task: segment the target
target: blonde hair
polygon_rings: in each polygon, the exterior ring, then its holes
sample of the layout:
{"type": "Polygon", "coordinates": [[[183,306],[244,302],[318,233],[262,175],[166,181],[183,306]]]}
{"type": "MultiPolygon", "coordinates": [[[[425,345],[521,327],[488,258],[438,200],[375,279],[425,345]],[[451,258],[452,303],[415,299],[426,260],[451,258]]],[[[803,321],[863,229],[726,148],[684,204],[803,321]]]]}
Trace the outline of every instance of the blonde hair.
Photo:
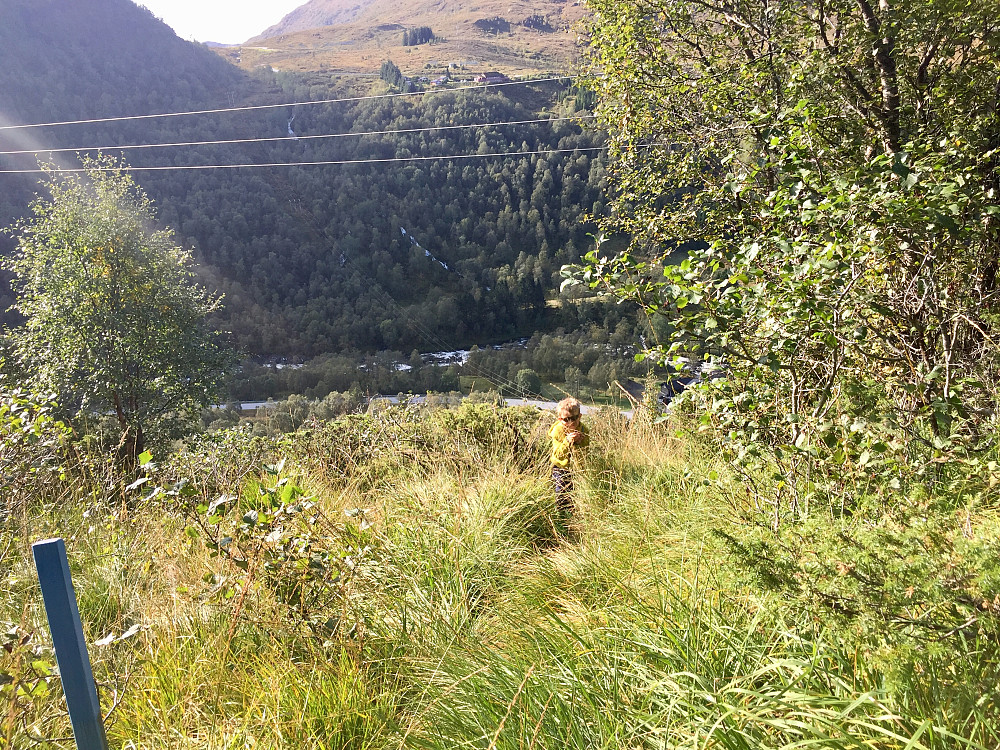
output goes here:
{"type": "Polygon", "coordinates": [[[557,417],[572,416],[581,414],[581,404],[576,398],[568,397],[560,401],[556,407],[556,413],[557,417]]]}

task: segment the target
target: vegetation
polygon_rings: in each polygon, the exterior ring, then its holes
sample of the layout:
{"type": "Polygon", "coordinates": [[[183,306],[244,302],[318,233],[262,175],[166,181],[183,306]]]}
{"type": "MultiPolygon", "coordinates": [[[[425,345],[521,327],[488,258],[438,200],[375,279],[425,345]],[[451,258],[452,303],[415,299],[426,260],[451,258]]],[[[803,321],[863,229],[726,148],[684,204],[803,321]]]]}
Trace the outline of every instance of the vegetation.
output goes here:
{"type": "MultiPolygon", "coordinates": [[[[240,424],[232,407],[204,414],[209,430],[168,445],[166,435],[124,473],[97,443],[56,418],[73,398],[33,394],[26,372],[0,381],[0,749],[58,747],[69,732],[30,560],[32,539],[65,537],[113,745],[149,748],[728,748],[942,750],[1000,747],[1000,446],[996,443],[997,97],[997,1],[933,0],[909,7],[831,0],[805,4],[593,1],[594,77],[587,85],[507,94],[439,91],[418,103],[398,97],[258,112],[216,134],[279,132],[283,140],[261,149],[260,161],[405,159],[417,154],[450,158],[388,170],[348,164],[334,176],[305,167],[226,180],[212,172],[150,180],[165,218],[206,257],[232,299],[235,335],[271,353],[359,352],[319,357],[302,367],[243,372],[286,398],[267,417],[240,424]],[[552,415],[500,406],[499,389],[517,395],[561,381],[573,393],[621,377],[701,364],[701,383],[659,414],[652,387],[630,421],[613,409],[586,414],[591,442],[574,471],[576,512],[567,526],[556,520],[545,438],[552,415]],[[562,119],[535,130],[453,128],[472,122],[523,120],[548,107],[596,106],[612,138],[610,210],[604,206],[604,163],[586,151],[601,139],[562,119]],[[428,367],[413,344],[511,339],[532,331],[524,346],[474,349],[463,369],[428,367]],[[480,376],[491,389],[464,400],[447,393],[418,406],[364,405],[364,387],[469,390],[480,376]],[[546,300],[555,265],[577,261],[595,218],[609,237],[568,273],[569,293],[546,300]],[[539,152],[517,162],[454,159],[456,146],[478,157],[506,149],[539,152]],[[354,129],[358,141],[312,142],[303,135],[354,129]],[[413,129],[387,145],[375,130],[413,129]],[[624,364],[644,337],[646,360],[624,364]]],[[[14,261],[29,318],[35,281],[59,276],[63,264],[17,265],[48,248],[141,248],[166,239],[130,230],[88,242],[88,221],[147,216],[148,203],[118,174],[95,181],[119,198],[57,233],[60,201],[42,202],[14,261]]],[[[332,89],[323,76],[263,76],[249,96],[324,100],[332,89]]]]}
{"type": "Polygon", "coordinates": [[[24,319],[24,325],[2,332],[11,339],[15,370],[39,392],[54,392],[61,407],[81,426],[113,413],[118,427],[118,453],[131,462],[144,450],[146,437],[171,438],[184,434],[200,408],[206,406],[226,371],[226,354],[207,327],[207,318],[220,304],[194,282],[188,254],[177,247],[168,231],[149,231],[156,221],[148,199],[112,159],[85,160],[85,174],[51,173],[46,185],[51,197],[33,203],[34,218],[17,226],[17,253],[2,264],[14,274],[13,288],[18,296],[14,308],[24,319]]]}
{"type": "Polygon", "coordinates": [[[431,42],[436,38],[430,26],[421,26],[404,30],[402,41],[403,46],[415,46],[431,42]]]}
{"type": "MultiPolygon", "coordinates": [[[[651,370],[651,362],[635,362],[638,335],[631,315],[619,309],[618,323],[610,332],[599,323],[583,321],[569,333],[557,330],[554,334],[536,333],[525,340],[494,347],[472,347],[464,364],[426,361],[419,352],[383,351],[373,355],[343,353],[320,356],[298,364],[277,366],[250,361],[243,362],[228,383],[227,399],[237,401],[280,399],[296,394],[319,400],[332,392],[353,392],[357,394],[385,394],[459,391],[459,377],[475,378],[483,387],[503,390],[509,395],[540,394],[541,390],[533,387],[526,392],[516,386],[517,374],[524,369],[532,370],[546,383],[566,383],[567,368],[575,368],[592,391],[605,392],[616,380],[641,379],[651,370]]],[[[589,310],[603,321],[604,312],[589,310]]]]}
{"type": "MultiPolygon", "coordinates": [[[[559,265],[576,259],[592,241],[586,211],[600,211],[604,174],[596,137],[568,120],[529,126],[457,129],[454,125],[532,119],[545,107],[572,109],[576,90],[552,83],[505,88],[503,93],[439,91],[418,100],[382,100],[303,107],[195,119],[175,118],[31,131],[50,146],[78,146],[82,143],[140,143],[287,135],[291,121],[299,135],[439,127],[437,131],[387,138],[377,136],[234,146],[125,152],[131,166],[210,164],[228,161],[264,161],[359,160],[431,155],[442,159],[386,169],[369,165],[271,170],[135,173],[156,204],[161,225],[175,227],[177,244],[191,249],[202,283],[225,294],[226,306],[213,314],[213,325],[226,332],[245,355],[281,355],[314,362],[299,373],[249,366],[221,401],[284,398],[296,393],[320,400],[332,392],[390,393],[456,390],[458,373],[426,366],[415,372],[392,370],[387,363],[412,360],[412,350],[433,351],[516,339],[547,331],[609,328],[617,339],[642,331],[633,317],[622,326],[622,308],[589,304],[546,305],[559,265]],[[522,159],[450,159],[451,154],[568,149],[566,154],[533,154],[522,159]]],[[[83,116],[145,112],[161,101],[144,102],[141,92],[169,85],[147,81],[140,52],[106,45],[91,51],[88,64],[104,70],[136,71],[134,83],[105,91],[100,83],[106,76],[73,77],[73,64],[21,71],[10,112],[35,121],[73,117],[55,101],[44,112],[27,92],[57,86],[78,92],[88,104],[83,116]]],[[[370,93],[369,83],[352,90],[325,77],[262,74],[258,79],[214,78],[218,61],[204,68],[205,79],[185,79],[193,63],[168,55],[190,100],[171,102],[175,109],[212,108],[217,85],[228,86],[225,104],[301,101],[370,93]]],[[[586,380],[598,357],[622,373],[630,365],[601,350],[583,356],[576,343],[563,362],[507,361],[478,364],[478,380],[509,391],[519,369],[544,371],[546,380],[563,381],[567,367],[577,367],[586,380]]],[[[34,187],[6,174],[0,200],[8,217],[24,211],[34,187]]],[[[49,10],[24,17],[23,39],[1,51],[27,49],[49,10]]],[[[147,49],[169,48],[167,33],[161,41],[147,28],[147,49]]],[[[0,157],[17,167],[35,167],[33,157],[0,157]]],[[[2,57],[10,71],[18,69],[18,59],[2,57]]],[[[69,167],[73,160],[59,154],[55,159],[69,167]]],[[[15,300],[3,293],[4,309],[15,300]]]]}
{"type": "Polygon", "coordinates": [[[410,81],[394,63],[390,60],[385,60],[381,66],[379,75],[380,79],[388,84],[398,91],[403,92],[411,91],[412,87],[410,81]]]}
{"type": "Polygon", "coordinates": [[[493,17],[477,19],[474,24],[475,27],[488,34],[498,35],[502,33],[509,33],[511,30],[511,25],[509,21],[500,16],[493,16],[493,17]]]}
{"type": "Polygon", "coordinates": [[[521,23],[524,27],[543,32],[551,32],[555,30],[547,18],[546,16],[535,14],[525,18],[521,23]]]}
{"type": "Polygon", "coordinates": [[[718,10],[699,2],[638,2],[625,7],[596,1],[593,32],[599,111],[613,134],[614,218],[606,228],[633,233],[627,252],[593,251],[575,279],[634,301],[665,322],[652,356],[665,361],[680,356],[716,360],[721,374],[706,391],[706,420],[729,432],[734,458],[750,472],[767,467],[783,491],[753,485],[764,502],[773,503],[775,527],[817,502],[855,509],[873,492],[922,492],[940,482],[978,482],[981,455],[994,444],[998,355],[995,337],[1000,196],[998,192],[996,73],[1000,54],[995,2],[928,2],[916,7],[835,0],[779,7],[755,0],[718,10]],[[875,475],[878,489],[860,480],[875,475]]]}
{"type": "Polygon", "coordinates": [[[147,483],[111,491],[99,471],[84,472],[54,448],[65,476],[23,508],[5,510],[0,538],[4,576],[0,612],[9,634],[0,655],[1,747],[47,746],[69,732],[26,546],[30,539],[59,534],[66,537],[83,617],[103,701],[113,747],[218,748],[249,744],[262,748],[433,747],[776,747],[988,748],[997,746],[997,618],[972,598],[999,595],[996,496],[971,503],[940,494],[869,507],[850,517],[818,508],[811,518],[808,547],[786,549],[810,557],[793,595],[755,575],[724,540],[752,534],[765,517],[705,441],[677,413],[669,428],[640,419],[627,424],[613,414],[588,415],[593,440],[577,484],[578,515],[569,536],[558,536],[550,521],[554,500],[545,475],[544,422],[532,411],[469,404],[453,410],[396,409],[321,423],[289,436],[265,440],[239,428],[198,439],[181,452],[146,465],[147,483]]]}
{"type": "Polygon", "coordinates": [[[578,25],[586,10],[583,4],[567,0],[524,0],[515,7],[500,0],[480,0],[473,5],[452,0],[430,3],[413,0],[374,0],[365,4],[345,5],[334,0],[323,0],[298,7],[276,25],[240,46],[216,51],[247,71],[270,66],[285,71],[326,71],[339,74],[376,74],[387,49],[395,48],[391,53],[410,75],[426,66],[442,71],[450,65],[467,70],[473,75],[491,70],[501,70],[511,76],[543,76],[575,70],[579,58],[578,25]],[[399,48],[402,30],[423,27],[446,33],[445,37],[437,36],[433,44],[399,48]],[[501,35],[493,35],[489,45],[484,45],[483,32],[475,23],[482,20],[489,28],[499,17],[509,18],[501,35]]]}
{"type": "MultiPolygon", "coordinates": [[[[304,166],[138,172],[135,177],[156,202],[161,222],[176,229],[178,243],[192,251],[204,284],[223,293],[228,303],[213,320],[245,355],[315,356],[335,351],[436,350],[515,338],[561,325],[547,317],[545,301],[560,266],[578,259],[591,242],[587,212],[602,211],[602,136],[551,114],[570,111],[572,94],[558,81],[503,88],[503,90],[433,91],[421,97],[364,100],[189,117],[103,123],[0,133],[2,145],[36,152],[45,148],[126,145],[272,138],[265,142],[128,150],[120,154],[134,168],[278,163],[304,166]],[[523,158],[499,158],[488,154],[524,152],[523,158]]],[[[17,90],[6,115],[24,122],[362,97],[387,93],[383,83],[369,79],[336,80],[325,74],[296,75],[262,72],[251,80],[232,69],[219,81],[210,65],[198,87],[183,77],[192,61],[174,62],[179,87],[167,107],[158,92],[172,83],[151,84],[139,53],[129,58],[136,75],[107,90],[104,75],[74,76],[68,60],[56,74],[45,65],[27,69],[0,43],[0,58],[17,90]],[[59,98],[42,110],[33,91],[70,88],[89,104],[78,110],[59,98]]],[[[6,173],[0,176],[0,216],[4,223],[24,214],[36,187],[31,176],[6,173]]],[[[114,44],[88,49],[88,66],[116,72],[121,64],[114,44]]],[[[5,168],[36,169],[34,155],[0,156],[5,168]]],[[[70,156],[54,155],[61,166],[78,166],[70,156]]],[[[29,26],[24,33],[38,45],[41,33],[29,26]]],[[[13,299],[0,293],[0,306],[7,308],[13,299]]],[[[48,6],[33,23],[42,25],[48,6]]]]}
{"type": "MultiPolygon", "coordinates": [[[[0,30],[0,87],[4,92],[4,125],[144,114],[185,110],[195,103],[202,105],[224,93],[240,87],[246,76],[203,46],[179,38],[146,8],[126,0],[81,0],[65,6],[40,6],[30,0],[9,0],[5,4],[5,22],[0,30]]],[[[29,148],[33,145],[19,140],[24,134],[3,133],[1,144],[29,148]]],[[[86,129],[78,129],[73,135],[86,134],[86,129]]],[[[37,132],[25,137],[31,141],[37,132]]]]}
{"type": "MultiPolygon", "coordinates": [[[[375,135],[319,140],[306,147],[297,141],[268,145],[264,159],[278,162],[432,158],[428,161],[289,168],[281,171],[251,170],[238,177],[208,171],[194,176],[181,172],[143,181],[162,207],[160,215],[188,241],[227,297],[227,311],[221,322],[246,354],[313,356],[339,350],[438,350],[522,336],[547,327],[545,301],[560,265],[578,259],[591,241],[585,213],[599,208],[604,175],[600,154],[591,151],[601,138],[564,119],[532,126],[503,125],[492,128],[453,128],[457,125],[537,119],[530,97],[480,91],[438,92],[422,97],[299,108],[295,123],[297,134],[442,128],[390,137],[375,135]],[[567,148],[567,153],[538,153],[515,159],[451,157],[455,156],[567,148]]],[[[312,90],[294,78],[280,79],[282,100],[331,96],[329,87],[312,90]]],[[[268,114],[254,131],[284,135],[287,116],[268,114]]],[[[534,91],[550,101],[551,83],[534,91]]]]}

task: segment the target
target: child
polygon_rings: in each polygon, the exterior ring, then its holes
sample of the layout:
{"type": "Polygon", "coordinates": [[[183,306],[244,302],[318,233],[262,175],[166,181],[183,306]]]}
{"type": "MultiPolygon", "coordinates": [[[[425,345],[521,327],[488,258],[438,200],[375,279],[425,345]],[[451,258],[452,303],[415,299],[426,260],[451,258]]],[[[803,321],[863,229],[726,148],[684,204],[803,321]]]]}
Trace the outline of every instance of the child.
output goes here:
{"type": "Polygon", "coordinates": [[[577,399],[570,397],[558,402],[556,410],[557,419],[548,433],[552,441],[551,461],[553,483],[557,499],[557,507],[561,515],[568,516],[573,510],[572,492],[573,488],[570,464],[575,447],[584,448],[590,443],[586,428],[581,422],[581,405],[577,399]]]}

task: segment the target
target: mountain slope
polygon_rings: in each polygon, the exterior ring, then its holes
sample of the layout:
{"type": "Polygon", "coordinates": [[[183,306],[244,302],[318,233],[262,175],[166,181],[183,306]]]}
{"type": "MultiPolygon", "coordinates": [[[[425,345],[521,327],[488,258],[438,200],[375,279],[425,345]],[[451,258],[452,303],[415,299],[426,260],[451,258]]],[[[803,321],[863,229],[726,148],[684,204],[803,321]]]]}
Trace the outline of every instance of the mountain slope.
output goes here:
{"type": "Polygon", "coordinates": [[[265,30],[260,34],[247,42],[249,45],[265,39],[320,27],[349,23],[357,20],[364,15],[371,5],[376,4],[379,0],[311,0],[286,15],[281,21],[265,30]]]}
{"type": "Polygon", "coordinates": [[[179,39],[170,28],[148,10],[127,0],[4,0],[0,28],[0,89],[3,93],[3,116],[24,122],[43,120],[57,109],[65,116],[82,119],[96,116],[142,114],[170,109],[176,96],[166,96],[167,92],[185,89],[189,100],[209,97],[213,91],[234,85],[243,78],[240,72],[202,46],[179,39]]]}
{"type": "Polygon", "coordinates": [[[498,69],[510,75],[528,75],[543,72],[571,72],[578,58],[577,32],[585,9],[575,0],[483,0],[472,5],[455,0],[438,0],[429,3],[416,0],[311,0],[259,35],[224,54],[248,70],[262,65],[287,70],[328,70],[338,72],[375,73],[383,60],[390,58],[409,74],[416,75],[457,68],[473,73],[498,69]],[[430,28],[435,38],[429,43],[404,46],[404,33],[420,27],[430,28]]]}
{"type": "MultiPolygon", "coordinates": [[[[592,229],[585,214],[600,211],[604,176],[600,135],[551,114],[576,112],[578,95],[565,81],[546,81],[494,89],[471,86],[431,89],[413,98],[385,98],[386,86],[376,79],[262,71],[247,76],[203,47],[178,40],[167,27],[126,0],[44,1],[36,5],[17,0],[10,25],[0,24],[0,66],[5,116],[19,122],[42,122],[231,108],[219,113],[0,132],[0,150],[96,147],[113,154],[117,145],[157,146],[122,153],[137,171],[136,178],[157,204],[159,221],[195,254],[205,284],[226,294],[225,313],[218,323],[247,354],[305,356],[340,350],[436,350],[517,337],[557,324],[544,301],[560,265],[577,261],[592,229]],[[241,105],[280,105],[240,112],[241,105]],[[164,149],[156,144],[203,144],[164,149]]],[[[0,226],[26,213],[37,175],[0,174],[0,226]]],[[[30,154],[0,157],[0,170],[36,166],[30,154]]],[[[12,302],[0,278],[0,310],[12,302]]],[[[11,236],[0,234],[0,251],[11,250],[11,236]]],[[[66,167],[76,166],[70,153],[56,157],[66,167]]]]}
{"type": "MultiPolygon", "coordinates": [[[[0,126],[132,116],[196,108],[222,101],[224,93],[245,85],[247,76],[203,46],[179,39],[166,24],[128,0],[5,0],[0,25],[0,91],[2,95],[0,126]]],[[[109,142],[113,128],[108,125],[76,125],[70,126],[0,130],[0,151],[31,149],[48,161],[52,158],[43,149],[109,142]]],[[[22,212],[34,184],[34,177],[0,174],[0,217],[5,218],[22,212]]],[[[0,156],[0,169],[34,169],[36,156],[29,154],[16,157],[0,156]]],[[[131,129],[141,136],[145,123],[139,120],[131,129]]]]}
{"type": "MultiPolygon", "coordinates": [[[[166,24],[129,0],[4,0],[0,5],[0,126],[138,115],[198,108],[227,100],[225,93],[245,85],[247,76],[203,46],[180,40],[166,24]]],[[[37,153],[42,159],[73,166],[73,156],[45,154],[44,149],[124,141],[126,136],[139,139],[152,128],[146,121],[137,121],[129,126],[87,125],[0,130],[0,151],[29,150],[28,154],[0,157],[0,170],[37,168],[37,153]]],[[[24,214],[36,189],[36,175],[0,174],[0,225],[24,214]]],[[[11,301],[6,284],[0,280],[0,315],[11,301]]],[[[0,252],[10,249],[10,237],[0,234],[0,252]]]]}

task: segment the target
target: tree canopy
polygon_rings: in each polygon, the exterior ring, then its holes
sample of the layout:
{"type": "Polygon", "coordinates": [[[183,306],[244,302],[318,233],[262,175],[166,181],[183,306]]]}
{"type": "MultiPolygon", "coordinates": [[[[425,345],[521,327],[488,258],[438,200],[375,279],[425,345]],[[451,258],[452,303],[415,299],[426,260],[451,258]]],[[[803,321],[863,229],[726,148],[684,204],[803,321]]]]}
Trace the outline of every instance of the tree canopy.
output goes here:
{"type": "Polygon", "coordinates": [[[12,285],[18,299],[12,308],[25,317],[24,325],[8,331],[22,375],[42,391],[56,392],[58,402],[81,424],[99,422],[102,415],[113,414],[121,434],[119,449],[124,459],[134,459],[143,450],[147,437],[170,438],[208,402],[228,358],[206,323],[207,316],[219,309],[220,301],[195,283],[188,253],[176,245],[169,230],[155,229],[155,212],[148,198],[116,161],[102,158],[84,160],[84,173],[49,171],[45,185],[51,196],[34,201],[32,217],[16,226],[17,253],[2,263],[15,276],[12,285]]]}
{"type": "Polygon", "coordinates": [[[816,466],[862,476],[878,463],[884,471],[898,472],[981,446],[994,403],[997,366],[998,161],[999,4],[993,0],[928,0],[921,2],[822,0],[807,3],[743,0],[725,3],[697,0],[592,1],[593,87],[611,137],[614,215],[604,230],[629,233],[632,245],[624,252],[594,251],[572,278],[637,301],[664,322],[665,337],[652,351],[659,359],[715,359],[723,376],[714,381],[709,419],[730,431],[733,446],[748,460],[762,450],[783,467],[784,478],[811,476],[808,492],[823,492],[816,466]]]}

